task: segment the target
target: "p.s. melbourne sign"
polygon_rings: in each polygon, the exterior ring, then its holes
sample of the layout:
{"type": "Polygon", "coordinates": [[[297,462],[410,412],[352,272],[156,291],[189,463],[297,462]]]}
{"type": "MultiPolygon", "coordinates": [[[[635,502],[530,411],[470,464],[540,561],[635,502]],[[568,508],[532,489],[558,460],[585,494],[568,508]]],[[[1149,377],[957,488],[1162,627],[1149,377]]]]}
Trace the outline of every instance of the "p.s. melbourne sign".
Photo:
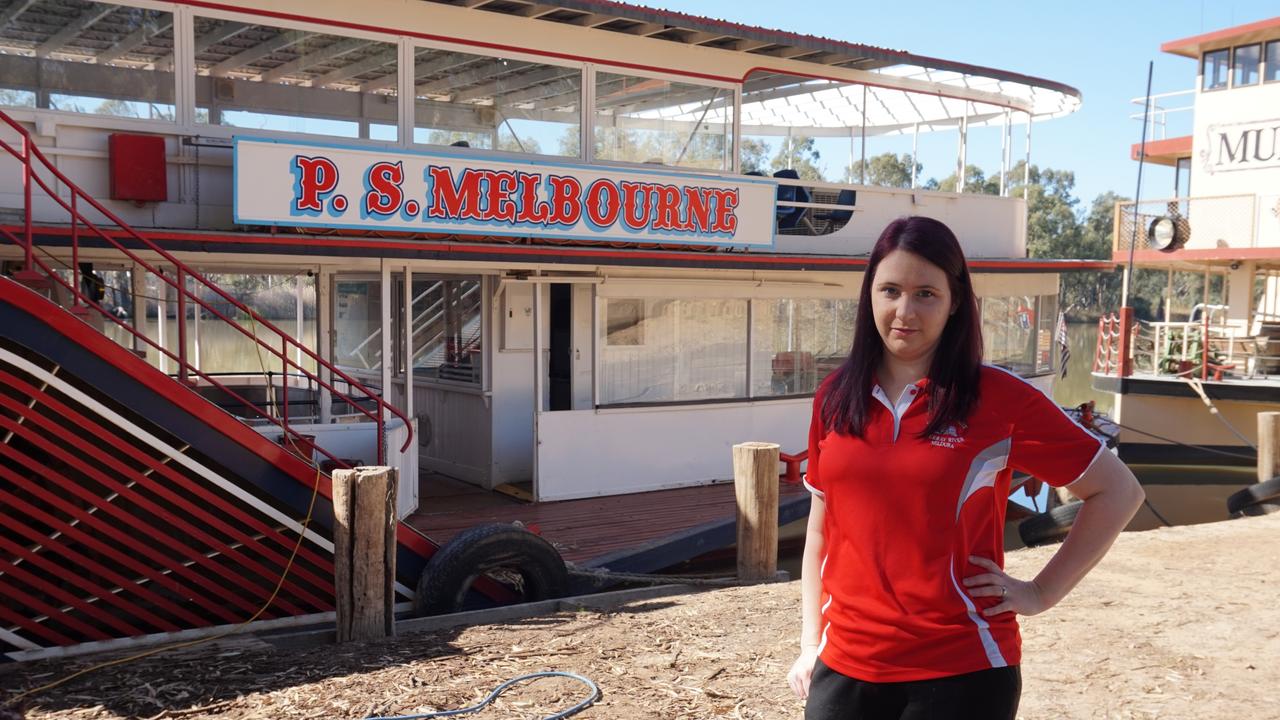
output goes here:
{"type": "Polygon", "coordinates": [[[237,137],[234,147],[234,210],[236,223],[488,235],[534,236],[623,242],[772,247],[776,189],[772,181],[667,172],[646,168],[619,169],[568,163],[541,163],[465,152],[391,151],[326,144],[301,144],[237,137]]]}
{"type": "Polygon", "coordinates": [[[1270,120],[1223,124],[1212,124],[1206,127],[1206,144],[1200,151],[1205,170],[1210,173],[1265,168],[1280,167],[1280,118],[1270,120]]]}

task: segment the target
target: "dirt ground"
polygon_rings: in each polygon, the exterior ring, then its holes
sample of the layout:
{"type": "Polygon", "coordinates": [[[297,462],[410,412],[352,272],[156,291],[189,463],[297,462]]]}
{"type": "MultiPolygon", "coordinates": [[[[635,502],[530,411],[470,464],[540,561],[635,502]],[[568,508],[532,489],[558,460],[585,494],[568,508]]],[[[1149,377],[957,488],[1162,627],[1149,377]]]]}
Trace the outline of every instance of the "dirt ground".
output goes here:
{"type": "MultiPolygon", "coordinates": [[[[800,718],[803,705],[792,697],[783,678],[798,649],[799,585],[794,583],[727,589],[641,601],[608,613],[585,611],[399,638],[384,644],[288,652],[219,645],[182,651],[95,672],[36,698],[27,718],[91,719],[125,717],[222,718],[229,719],[350,718],[455,709],[475,703],[505,678],[551,668],[576,672],[594,679],[604,691],[602,700],[576,717],[617,719],[800,718]]],[[[1270,516],[1125,534],[1110,555],[1063,603],[1044,615],[1024,619],[1023,718],[1280,718],[1280,581],[1270,574],[1280,569],[1280,513],[1270,516]]],[[[570,680],[554,679],[514,689],[473,719],[542,718],[573,704],[584,691],[570,680]]],[[[74,663],[33,665],[0,673],[0,687],[10,692],[49,681],[92,663],[83,659],[74,663]]],[[[1014,576],[1031,577],[1056,549],[1049,547],[1010,552],[1006,565],[1014,576]]]]}

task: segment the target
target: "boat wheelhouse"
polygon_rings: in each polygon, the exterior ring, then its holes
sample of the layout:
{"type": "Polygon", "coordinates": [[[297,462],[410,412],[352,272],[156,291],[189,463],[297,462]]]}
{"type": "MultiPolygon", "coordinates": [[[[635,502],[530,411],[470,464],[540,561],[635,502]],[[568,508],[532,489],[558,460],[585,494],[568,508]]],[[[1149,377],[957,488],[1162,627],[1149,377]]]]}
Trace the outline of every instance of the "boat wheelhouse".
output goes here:
{"type": "MultiPolygon", "coordinates": [[[[1280,17],[1168,42],[1160,49],[1195,61],[1198,66],[1195,89],[1134,100],[1149,107],[1145,162],[1175,168],[1172,196],[1116,204],[1113,258],[1119,264],[1133,259],[1134,272],[1126,277],[1126,287],[1158,285],[1164,292],[1160,306],[1149,308],[1149,321],[1127,310],[1101,321],[1093,374],[1094,388],[1115,394],[1115,418],[1124,425],[1119,438],[1119,456],[1132,463],[1222,465],[1253,465],[1258,435],[1257,413],[1280,408],[1280,196],[1276,189],[1280,177],[1280,123],[1273,112],[1280,102],[1280,17]]],[[[1222,479],[1197,481],[1151,496],[1176,523],[1226,518],[1223,502],[1240,481],[1224,475],[1222,479]]],[[[1142,147],[1133,145],[1133,158],[1138,159],[1142,147]]]]}
{"type": "MultiPolygon", "coordinates": [[[[61,563],[31,554],[20,596],[45,608],[112,593],[136,635],[222,623],[215,594],[192,614],[176,606],[145,622],[117,589],[126,575],[165,585],[176,561],[197,585],[296,529],[316,473],[363,462],[398,468],[403,602],[434,545],[470,521],[494,516],[487,491],[499,489],[532,501],[574,509],[560,549],[576,563],[652,571],[684,556],[625,550],[723,521],[732,443],[768,439],[797,454],[804,446],[813,389],[846,355],[867,252],[890,219],[915,213],[945,220],[967,249],[981,301],[988,359],[1048,388],[1054,375],[1059,272],[1105,264],[1026,258],[1026,202],[1012,193],[1015,144],[1029,155],[1032,125],[1076,110],[1080,93],[1051,81],[934,58],[600,0],[316,3],[11,0],[0,4],[0,102],[6,120],[0,255],[15,282],[0,281],[0,357],[8,380],[4,492],[57,509],[46,520],[21,522],[5,547],[20,549],[81,524],[112,536],[114,554],[93,560],[105,580],[69,591],[40,585],[61,563]],[[866,157],[883,141],[916,143],[949,135],[959,193],[924,188],[915,161],[902,188],[869,184],[866,157]],[[848,170],[836,183],[813,177],[794,146],[842,147],[848,170]],[[997,194],[963,193],[980,134],[1000,174],[997,194]],[[192,537],[176,559],[136,560],[132,545],[192,537]],[[191,517],[170,508],[193,493],[209,505],[191,517]],[[59,478],[53,492],[30,483],[32,470],[59,478]],[[146,529],[119,534],[118,525],[136,511],[146,529]],[[127,511],[97,513],[115,497],[129,497],[127,511]],[[182,497],[148,481],[153,473],[179,485],[182,497]],[[66,458],[39,436],[70,443],[66,458]],[[257,528],[224,537],[208,527],[257,528]]],[[[9,657],[40,657],[51,648],[122,635],[95,616],[54,630],[10,607],[9,657]]],[[[273,618],[323,617],[330,545],[324,517],[311,534],[309,565],[273,618]]],[[[802,517],[808,496],[795,491],[782,520],[802,517]]],[[[252,558],[264,579],[281,558],[252,558]]]]}
{"type": "Polygon", "coordinates": [[[1131,250],[1138,273],[1165,288],[1164,296],[1151,321],[1118,316],[1101,324],[1093,387],[1116,393],[1116,420],[1161,438],[1122,430],[1119,455],[1128,461],[1252,465],[1252,448],[1257,442],[1257,412],[1275,409],[1280,399],[1280,294],[1280,196],[1275,187],[1280,178],[1280,124],[1273,115],[1280,98],[1280,17],[1168,42],[1160,49],[1198,61],[1197,88],[1135,101],[1151,103],[1146,161],[1175,168],[1172,196],[1115,205],[1115,263],[1128,263],[1131,250]]]}

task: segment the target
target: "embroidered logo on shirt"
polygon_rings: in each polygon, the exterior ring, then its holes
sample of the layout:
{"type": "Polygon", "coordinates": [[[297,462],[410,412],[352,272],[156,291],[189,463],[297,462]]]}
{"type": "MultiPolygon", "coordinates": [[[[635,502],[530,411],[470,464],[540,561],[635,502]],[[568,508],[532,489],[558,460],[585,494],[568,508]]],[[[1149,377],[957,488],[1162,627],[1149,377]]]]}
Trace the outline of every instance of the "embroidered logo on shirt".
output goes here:
{"type": "Polygon", "coordinates": [[[964,441],[962,434],[968,427],[964,422],[957,422],[946,427],[940,432],[930,436],[930,441],[931,445],[951,449],[955,449],[961,445],[964,441]]]}

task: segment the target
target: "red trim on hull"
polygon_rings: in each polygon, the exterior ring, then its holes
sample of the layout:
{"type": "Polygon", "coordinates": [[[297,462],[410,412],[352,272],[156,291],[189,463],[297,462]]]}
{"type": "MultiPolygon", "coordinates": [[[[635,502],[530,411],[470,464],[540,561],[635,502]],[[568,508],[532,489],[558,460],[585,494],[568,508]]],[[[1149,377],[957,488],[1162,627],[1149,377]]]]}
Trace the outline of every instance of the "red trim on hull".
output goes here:
{"type": "MultiPolygon", "coordinates": [[[[19,483],[23,488],[67,515],[76,519],[80,526],[92,529],[125,549],[136,552],[156,566],[144,569],[143,576],[155,581],[164,576],[163,567],[192,585],[188,588],[174,582],[174,588],[181,594],[196,593],[187,599],[202,609],[229,622],[235,622],[239,617],[228,610],[223,603],[239,606],[242,611],[253,613],[257,608],[242,596],[193,571],[181,561],[188,559],[208,562],[203,553],[159,532],[148,524],[138,524],[137,519],[113,504],[102,502],[103,498],[90,492],[52,467],[18,451],[0,445],[0,453],[13,459],[22,467],[35,470],[56,481],[57,486],[69,490],[87,505],[80,507],[31,482],[19,483]],[[151,537],[149,542],[140,542],[125,530],[145,530],[151,537]],[[119,528],[88,508],[98,508],[122,523],[119,528]],[[159,552],[160,545],[176,549],[180,557],[176,558],[159,552]],[[200,594],[201,588],[209,594],[200,594]]],[[[55,451],[51,443],[42,443],[41,449],[74,466],[67,453],[55,451]]],[[[118,563],[130,557],[126,552],[112,548],[111,557],[118,563]]],[[[0,416],[0,428],[20,431],[20,427],[0,416]]],[[[28,434],[27,441],[35,441],[28,434]]]]}
{"type": "MultiPolygon", "coordinates": [[[[165,244],[193,244],[220,243],[253,246],[285,246],[306,249],[324,248],[446,253],[460,255],[512,255],[512,262],[551,262],[558,258],[590,259],[606,265],[611,260],[650,260],[657,263],[692,260],[731,264],[755,264],[785,269],[789,265],[807,267],[827,265],[837,269],[862,270],[868,265],[865,258],[817,255],[785,255],[753,253],[630,250],[553,245],[519,245],[503,243],[467,243],[428,240],[410,241],[302,235],[260,235],[241,233],[140,232],[149,241],[165,244]]],[[[970,259],[968,265],[974,270],[1017,270],[1059,272],[1114,269],[1115,262],[1103,260],[1046,260],[1009,258],[1005,259],[970,259]]],[[[70,229],[61,227],[40,227],[37,232],[44,235],[70,235],[70,229]]],[[[311,252],[299,254],[320,255],[324,253],[311,252]]],[[[174,251],[184,251],[182,247],[174,247],[174,251]]],[[[186,248],[192,252],[202,248],[186,248]]]]}
{"type": "MultiPolygon", "coordinates": [[[[4,606],[0,604],[0,619],[7,623],[25,628],[34,635],[57,645],[67,645],[74,644],[73,640],[45,626],[19,614],[12,613],[4,606]]],[[[41,610],[43,614],[48,614],[49,609],[41,610]]]]}
{"type": "MultiPolygon", "coordinates": [[[[82,443],[78,437],[72,441],[80,451],[93,456],[116,476],[128,479],[209,526],[226,534],[246,547],[273,558],[280,567],[267,568],[242,552],[202,531],[199,526],[186,522],[137,493],[133,489],[110,480],[109,484],[98,478],[93,478],[123,497],[128,498],[140,508],[166,521],[187,536],[200,540],[212,551],[243,566],[263,578],[277,577],[288,560],[284,556],[263,551],[256,540],[224,523],[219,518],[154,481],[148,474],[129,468],[107,453],[94,453],[92,446],[82,443]]],[[[286,582],[282,588],[322,611],[333,609],[331,604],[292,582],[286,582]]],[[[23,389],[40,405],[61,405],[45,394],[0,370],[0,379],[23,389]]],[[[56,437],[64,434],[60,427],[32,409],[26,412],[26,419],[56,437]]],[[[70,419],[86,431],[97,430],[100,424],[72,412],[70,419]]],[[[206,563],[200,562],[205,553],[190,548],[191,558],[201,564],[207,564],[220,574],[224,574],[220,564],[211,559],[206,563]]],[[[212,508],[228,512],[226,504],[207,493],[199,493],[212,508]]],[[[199,484],[171,473],[176,486],[189,490],[197,488],[199,484]]],[[[0,395],[0,405],[21,413],[24,408],[10,398],[0,395]]],[[[159,464],[153,459],[134,456],[149,469],[168,468],[167,464],[159,464]]],[[[231,574],[223,576],[250,591],[259,590],[244,583],[239,575],[231,574]]],[[[280,606],[294,614],[306,614],[301,609],[284,600],[280,606]]],[[[331,593],[333,588],[320,582],[317,589],[331,593]]],[[[114,438],[113,433],[94,433],[101,438],[104,434],[114,438]]]]}
{"type": "MultiPolygon", "coordinates": [[[[143,578],[151,579],[180,595],[187,590],[166,576],[149,577],[150,569],[126,556],[122,556],[99,540],[82,532],[75,527],[43,512],[12,495],[0,490],[0,498],[51,528],[97,552],[112,558],[143,578]]],[[[137,579],[128,579],[107,567],[94,562],[82,554],[59,543],[48,546],[50,550],[81,566],[92,569],[94,573],[114,583],[124,590],[134,592],[144,597],[144,601],[164,609],[192,626],[199,627],[210,624],[209,620],[198,616],[171,602],[147,588],[142,587],[137,579]]],[[[20,533],[36,543],[47,542],[48,538],[19,523],[13,526],[20,533]]],[[[160,619],[148,612],[144,616],[160,630],[177,631],[179,627],[169,621],[160,619]]],[[[15,483],[22,483],[22,478],[0,466],[0,477],[4,477],[15,483]]],[[[134,611],[141,616],[145,613],[134,611]]]]}
{"type": "MultiPolygon", "coordinates": [[[[1134,254],[1135,262],[1164,265],[1184,261],[1215,261],[1228,262],[1246,260],[1280,260],[1280,247],[1268,247],[1266,248],[1224,248],[1202,249],[1182,249],[1168,253],[1155,250],[1137,250],[1134,254]]],[[[1128,260],[1128,251],[1113,251],[1113,261],[1117,264],[1126,264],[1128,260]]]]}
{"type": "MultiPolygon", "coordinates": [[[[150,468],[165,479],[195,495],[197,499],[228,514],[235,520],[273,540],[284,550],[292,553],[297,538],[271,527],[252,514],[243,512],[233,503],[228,502],[199,482],[194,482],[177,472],[171,464],[163,463],[150,468]]],[[[93,430],[98,438],[135,461],[148,466],[154,465],[153,459],[114,433],[100,431],[102,426],[17,377],[0,369],[0,380],[30,397],[39,399],[39,403],[80,427],[93,430]]],[[[331,557],[316,554],[306,542],[298,550],[297,558],[315,564],[321,572],[332,570],[331,557]]],[[[214,528],[246,544],[255,544],[256,540],[212,515],[209,519],[214,528]]],[[[298,575],[328,592],[332,592],[332,579],[320,579],[302,567],[298,575]]],[[[195,506],[169,493],[162,485],[151,483],[155,491],[180,507],[191,508],[195,506]]],[[[272,551],[263,545],[258,551],[269,559],[283,566],[287,561],[286,556],[272,551]]],[[[37,413],[32,413],[33,419],[44,419],[37,413]]],[[[0,403],[4,403],[4,398],[0,395],[0,403]]]]}
{"type": "MultiPolygon", "coordinates": [[[[125,622],[120,618],[104,612],[98,604],[86,601],[59,588],[19,566],[0,559],[0,574],[13,577],[31,586],[115,630],[125,636],[144,635],[144,631],[125,622]]],[[[25,549],[18,548],[21,552],[14,555],[15,559],[21,557],[24,562],[29,562],[37,554],[25,552],[25,549]]],[[[105,639],[109,636],[91,627],[85,634],[92,638],[105,639]]],[[[24,605],[34,606],[35,600],[25,595],[21,598],[24,605]]],[[[48,617],[65,617],[65,613],[58,611],[48,617]]],[[[94,599],[105,599],[103,595],[94,593],[94,599]]],[[[66,621],[69,626],[74,618],[67,618],[66,621]]]]}
{"type": "MultiPolygon", "coordinates": [[[[150,623],[154,626],[168,630],[176,630],[176,626],[147,612],[137,612],[138,608],[121,597],[121,593],[113,592],[112,588],[101,586],[90,582],[80,574],[73,573],[69,574],[62,568],[34,550],[0,538],[0,550],[10,553],[15,557],[37,566],[57,577],[62,577],[84,592],[129,614],[150,623]]],[[[131,635],[146,634],[142,631],[134,631],[131,635]]]]}

